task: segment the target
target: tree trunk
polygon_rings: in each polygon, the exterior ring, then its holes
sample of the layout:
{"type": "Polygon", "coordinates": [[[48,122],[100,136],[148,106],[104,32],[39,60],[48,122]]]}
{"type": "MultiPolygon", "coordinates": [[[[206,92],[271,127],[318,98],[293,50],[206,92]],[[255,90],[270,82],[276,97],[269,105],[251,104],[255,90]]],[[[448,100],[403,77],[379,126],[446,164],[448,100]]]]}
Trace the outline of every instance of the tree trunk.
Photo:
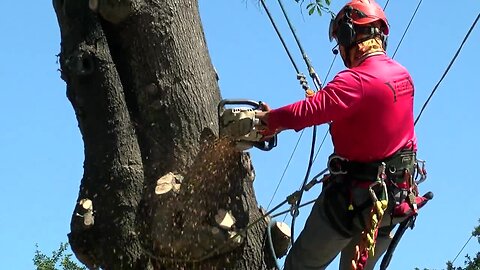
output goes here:
{"type": "Polygon", "coordinates": [[[79,260],[92,269],[272,269],[272,258],[264,255],[264,233],[267,223],[257,205],[253,189],[254,172],[248,154],[236,152],[231,142],[218,137],[218,122],[216,110],[220,97],[216,76],[209,57],[201,24],[196,0],[89,0],[53,0],[61,32],[61,48],[60,57],[61,75],[67,86],[67,96],[75,111],[85,148],[84,174],[81,182],[78,200],[72,216],[69,239],[72,249],[79,260]]]}

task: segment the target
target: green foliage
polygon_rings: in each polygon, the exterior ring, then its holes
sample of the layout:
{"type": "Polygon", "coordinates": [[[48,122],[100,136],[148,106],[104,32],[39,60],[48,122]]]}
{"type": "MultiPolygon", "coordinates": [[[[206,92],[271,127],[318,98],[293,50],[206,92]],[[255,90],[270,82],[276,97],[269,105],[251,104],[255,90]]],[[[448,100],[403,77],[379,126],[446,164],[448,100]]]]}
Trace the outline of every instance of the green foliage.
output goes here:
{"type": "Polygon", "coordinates": [[[465,256],[465,260],[464,262],[465,266],[463,267],[454,267],[452,262],[447,262],[447,270],[480,270],[480,253],[479,251],[473,259],[468,255],[465,256]]]}
{"type": "Polygon", "coordinates": [[[47,256],[38,250],[38,245],[36,245],[35,255],[33,259],[34,264],[37,270],[86,270],[86,267],[78,266],[71,258],[73,254],[66,254],[66,250],[68,249],[68,243],[61,243],[59,249],[55,251],[53,251],[51,256],[47,256]]]}
{"type": "MultiPolygon", "coordinates": [[[[309,0],[311,1],[307,4],[306,9],[308,10],[308,14],[311,15],[316,12],[318,14],[321,16],[322,14],[322,12],[327,12],[333,16],[336,15],[332,12],[330,10],[328,7],[331,3],[331,0],[309,0]]],[[[302,5],[304,2],[304,0],[295,0],[298,4],[300,1],[302,5]]]]}
{"type": "MultiPolygon", "coordinates": [[[[477,240],[480,244],[480,225],[476,227],[475,227],[474,231],[472,233],[473,236],[478,238],[477,239],[477,240]]],[[[480,220],[479,221],[480,223],[480,220]]]]}

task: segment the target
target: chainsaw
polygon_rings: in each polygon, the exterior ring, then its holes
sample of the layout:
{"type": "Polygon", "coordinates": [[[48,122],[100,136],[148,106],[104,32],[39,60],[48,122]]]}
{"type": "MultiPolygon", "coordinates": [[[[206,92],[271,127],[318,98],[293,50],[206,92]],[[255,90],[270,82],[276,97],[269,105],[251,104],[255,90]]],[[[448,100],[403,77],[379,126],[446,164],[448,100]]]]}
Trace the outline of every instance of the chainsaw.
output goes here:
{"type": "Polygon", "coordinates": [[[219,120],[220,136],[228,137],[234,140],[239,151],[243,151],[255,147],[264,151],[268,151],[274,148],[277,144],[277,136],[275,135],[265,141],[261,132],[262,123],[256,116],[255,111],[262,110],[261,102],[243,99],[223,99],[218,106],[218,116],[219,120]],[[226,108],[227,105],[235,107],[226,108]]]}

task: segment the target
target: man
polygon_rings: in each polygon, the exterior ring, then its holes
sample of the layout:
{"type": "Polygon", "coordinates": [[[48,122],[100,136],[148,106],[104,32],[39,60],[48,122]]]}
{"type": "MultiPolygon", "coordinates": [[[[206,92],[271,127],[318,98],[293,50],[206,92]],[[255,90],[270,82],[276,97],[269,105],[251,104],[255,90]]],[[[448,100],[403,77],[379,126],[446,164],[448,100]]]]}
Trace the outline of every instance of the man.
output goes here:
{"type": "MultiPolygon", "coordinates": [[[[385,49],[389,26],[382,8],[372,0],[352,0],[343,7],[331,24],[330,29],[330,39],[337,41],[340,54],[347,69],[337,74],[334,79],[312,97],[271,111],[266,105],[266,112],[257,112],[257,116],[266,127],[266,134],[274,134],[286,129],[300,130],[309,126],[330,123],[330,131],[334,147],[334,154],[329,158],[330,178],[324,183],[322,192],[312,210],[304,228],[286,258],[285,270],[324,269],[341,252],[340,269],[373,269],[376,261],[386,250],[390,241],[390,230],[402,219],[394,220],[393,208],[408,200],[409,210],[416,212],[418,202],[424,202],[424,197],[417,197],[417,190],[411,176],[415,168],[416,137],[414,132],[413,107],[414,88],[412,80],[407,70],[397,62],[386,56],[385,49]],[[390,198],[387,210],[380,226],[376,241],[375,256],[370,256],[366,265],[353,258],[359,255],[358,246],[362,239],[362,231],[369,229],[372,200],[368,187],[379,178],[378,168],[382,162],[386,162],[388,194],[382,194],[381,189],[376,189],[376,195],[390,198]]],[[[409,214],[401,213],[403,218],[409,214]]]]}

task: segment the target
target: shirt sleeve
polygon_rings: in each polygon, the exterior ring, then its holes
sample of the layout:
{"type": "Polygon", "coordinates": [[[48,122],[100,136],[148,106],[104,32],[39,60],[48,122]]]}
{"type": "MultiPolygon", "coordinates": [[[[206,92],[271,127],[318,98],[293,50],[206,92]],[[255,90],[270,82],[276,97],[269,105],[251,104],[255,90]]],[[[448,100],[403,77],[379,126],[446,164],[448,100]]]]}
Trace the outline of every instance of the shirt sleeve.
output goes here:
{"type": "Polygon", "coordinates": [[[325,86],[323,90],[317,92],[313,97],[276,109],[269,111],[268,126],[270,130],[287,129],[293,129],[297,131],[310,126],[331,122],[345,117],[354,112],[363,95],[363,87],[362,80],[358,73],[350,69],[337,73],[334,79],[325,86]]]}

